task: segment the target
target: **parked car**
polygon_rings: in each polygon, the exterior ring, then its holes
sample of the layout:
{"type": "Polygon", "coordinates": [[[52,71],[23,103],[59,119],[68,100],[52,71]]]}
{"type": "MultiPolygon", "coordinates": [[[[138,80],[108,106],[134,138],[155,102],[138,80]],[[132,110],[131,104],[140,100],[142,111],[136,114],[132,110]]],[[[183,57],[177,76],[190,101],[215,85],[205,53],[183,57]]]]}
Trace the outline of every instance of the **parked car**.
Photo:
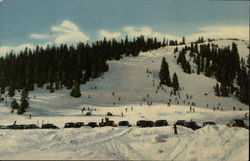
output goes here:
{"type": "Polygon", "coordinates": [[[167,120],[157,120],[156,122],[155,120],[154,127],[168,126],[170,125],[168,124],[167,120]]]}
{"type": "Polygon", "coordinates": [[[29,125],[25,125],[25,129],[39,129],[39,127],[37,125],[33,124],[27,124],[29,125]]]}
{"type": "Polygon", "coordinates": [[[60,129],[58,127],[52,124],[43,124],[41,128],[42,129],[60,129]]]}
{"type": "Polygon", "coordinates": [[[17,129],[16,125],[8,125],[4,127],[6,128],[4,129],[17,129]]]}
{"type": "Polygon", "coordinates": [[[197,125],[197,123],[193,121],[188,121],[190,122],[185,122],[184,125],[185,127],[190,128],[193,130],[197,130],[197,129],[201,128],[201,127],[197,125]]]}
{"type": "Polygon", "coordinates": [[[142,123],[146,121],[147,120],[139,120],[138,122],[137,120],[136,126],[140,126],[142,123]]]}
{"type": "Polygon", "coordinates": [[[114,115],[110,112],[107,112],[107,116],[112,116],[114,115]]]}
{"type": "Polygon", "coordinates": [[[242,119],[232,119],[234,120],[230,120],[226,125],[226,126],[231,127],[238,127],[249,128],[247,126],[242,119]]]}
{"type": "Polygon", "coordinates": [[[75,126],[76,125],[72,122],[67,122],[69,123],[65,123],[64,128],[74,128],[75,126]]]}
{"type": "Polygon", "coordinates": [[[211,121],[210,121],[203,122],[203,126],[202,124],[203,127],[207,125],[216,125],[216,123],[211,121]]]}
{"type": "Polygon", "coordinates": [[[95,122],[90,122],[85,126],[89,126],[93,128],[97,127],[97,123],[95,122]]]}
{"type": "Polygon", "coordinates": [[[84,126],[85,124],[82,122],[76,122],[74,125],[75,128],[79,128],[84,126]]]}
{"type": "Polygon", "coordinates": [[[17,128],[15,129],[21,129],[19,130],[25,129],[25,126],[27,125],[21,124],[19,125],[14,126],[17,128]]]}
{"type": "Polygon", "coordinates": [[[153,127],[154,123],[153,121],[147,120],[148,121],[143,121],[140,125],[139,127],[153,127]]]}
{"type": "Polygon", "coordinates": [[[25,125],[21,124],[23,125],[9,125],[4,128],[6,129],[25,129],[25,125]]]}
{"type": "Polygon", "coordinates": [[[184,126],[184,125],[186,121],[184,120],[177,120],[177,122],[175,124],[177,125],[184,126]]]}
{"type": "Polygon", "coordinates": [[[91,112],[88,112],[87,111],[86,116],[90,116],[91,114],[91,112]]]}
{"type": "Polygon", "coordinates": [[[1,125],[0,124],[0,129],[5,129],[5,126],[1,125]]]}
{"type": "Polygon", "coordinates": [[[131,127],[131,126],[128,121],[120,121],[118,124],[118,126],[126,126],[131,127]]]}

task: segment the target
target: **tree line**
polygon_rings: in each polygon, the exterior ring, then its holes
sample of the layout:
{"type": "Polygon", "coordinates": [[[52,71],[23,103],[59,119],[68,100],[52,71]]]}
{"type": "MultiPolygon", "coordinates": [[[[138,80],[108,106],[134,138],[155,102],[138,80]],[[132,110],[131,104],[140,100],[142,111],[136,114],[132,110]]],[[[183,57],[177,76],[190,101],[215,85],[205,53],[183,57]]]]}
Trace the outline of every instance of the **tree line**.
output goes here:
{"type": "MultiPolygon", "coordinates": [[[[83,84],[92,79],[102,76],[104,72],[108,71],[109,67],[107,63],[108,60],[118,60],[122,58],[122,56],[138,56],[140,51],[146,51],[156,49],[166,45],[165,38],[163,42],[159,41],[155,38],[145,38],[141,36],[131,39],[129,39],[127,35],[125,38],[118,41],[114,39],[110,40],[104,39],[100,41],[93,42],[92,44],[79,42],[76,46],[64,44],[57,46],[51,46],[47,45],[47,47],[38,46],[33,50],[26,48],[15,55],[12,51],[4,57],[0,57],[0,94],[4,94],[7,92],[8,96],[11,97],[15,96],[15,90],[27,92],[35,89],[35,84],[38,87],[45,87],[51,92],[64,88],[71,89],[70,95],[74,97],[81,97],[80,88],[80,84],[83,84]]],[[[24,109],[20,111],[25,111],[25,107],[24,109]]]]}
{"type": "Polygon", "coordinates": [[[240,99],[243,103],[249,104],[249,98],[248,100],[249,95],[248,90],[250,87],[247,78],[247,67],[249,71],[249,68],[244,59],[239,57],[238,49],[236,43],[233,42],[231,46],[227,46],[223,48],[219,48],[218,45],[210,44],[211,43],[205,44],[200,44],[200,50],[198,50],[198,46],[197,42],[195,43],[191,43],[190,47],[185,46],[179,53],[177,60],[177,64],[180,64],[183,69],[183,71],[189,74],[192,73],[203,74],[208,77],[214,77],[218,82],[214,87],[216,96],[226,97],[230,95],[234,95],[240,99]],[[191,58],[193,59],[193,63],[197,65],[196,71],[192,70],[190,65],[191,58]],[[186,60],[186,54],[188,50],[190,51],[189,56],[190,60],[186,60]]]}

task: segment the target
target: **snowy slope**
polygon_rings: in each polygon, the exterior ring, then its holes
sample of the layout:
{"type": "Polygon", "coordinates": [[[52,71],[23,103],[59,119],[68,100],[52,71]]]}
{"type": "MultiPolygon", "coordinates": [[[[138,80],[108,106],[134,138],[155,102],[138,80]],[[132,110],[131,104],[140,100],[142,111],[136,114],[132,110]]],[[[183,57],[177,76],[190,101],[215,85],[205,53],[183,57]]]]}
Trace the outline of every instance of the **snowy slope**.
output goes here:
{"type": "MultiPolygon", "coordinates": [[[[30,92],[30,107],[26,113],[22,116],[10,113],[10,100],[8,97],[8,106],[4,103],[0,103],[0,125],[12,124],[16,120],[18,124],[33,123],[41,125],[42,121],[53,123],[62,128],[65,122],[75,122],[82,121],[86,123],[91,121],[100,122],[105,117],[107,112],[111,112],[115,115],[110,118],[116,122],[123,120],[127,120],[134,126],[137,120],[144,119],[149,119],[154,121],[160,119],[167,119],[172,126],[175,121],[182,119],[187,120],[193,119],[199,124],[208,120],[214,120],[219,126],[206,127],[196,131],[193,131],[183,127],[177,127],[180,131],[180,138],[172,135],[172,127],[158,128],[150,128],[140,129],[136,127],[128,128],[100,128],[92,129],[84,128],[80,129],[40,130],[28,130],[22,131],[0,130],[0,159],[32,159],[30,154],[35,153],[35,158],[40,159],[147,159],[176,160],[180,159],[199,160],[247,160],[248,156],[248,130],[239,128],[230,129],[225,127],[225,123],[234,118],[242,118],[249,108],[234,97],[223,98],[214,95],[213,87],[217,82],[213,79],[200,75],[184,73],[179,65],[176,64],[176,59],[173,53],[175,46],[162,48],[154,51],[142,53],[137,57],[127,57],[119,61],[109,61],[109,71],[104,74],[103,79],[99,78],[89,82],[81,87],[82,97],[78,98],[70,98],[68,90],[57,91],[49,94],[47,90],[39,88],[34,91],[30,92]],[[156,93],[157,87],[159,83],[159,73],[162,57],[165,57],[169,65],[171,78],[174,72],[177,73],[180,85],[184,89],[180,93],[181,97],[180,99],[175,96],[170,97],[171,88],[165,87],[158,89],[158,93],[156,93]],[[93,112],[93,116],[84,116],[81,112],[82,107],[89,107],[97,110],[93,112]],[[190,113],[188,103],[196,102],[195,113],[190,113]],[[223,108],[224,111],[212,110],[213,107],[217,107],[220,102],[219,108],[223,108]],[[242,111],[232,111],[233,106],[244,109],[242,111]],[[194,96],[191,100],[186,100],[186,94],[194,96]],[[154,106],[148,107],[146,101],[152,101],[154,106]],[[167,107],[166,103],[171,99],[172,103],[171,107],[167,107]],[[32,114],[32,119],[28,119],[28,114],[32,114]],[[147,69],[152,73],[146,74],[147,69]],[[128,108],[128,112],[125,112],[125,108],[128,108]],[[123,118],[121,112],[125,113],[123,118]],[[204,93],[208,93],[207,97],[204,93]],[[209,104],[208,108],[205,106],[209,104]]],[[[241,41],[237,41],[240,56],[246,58],[248,49],[246,43],[241,41]]],[[[233,40],[219,40],[212,43],[224,46],[231,45],[233,40]]],[[[19,99],[20,93],[16,92],[16,98],[19,99]]]]}

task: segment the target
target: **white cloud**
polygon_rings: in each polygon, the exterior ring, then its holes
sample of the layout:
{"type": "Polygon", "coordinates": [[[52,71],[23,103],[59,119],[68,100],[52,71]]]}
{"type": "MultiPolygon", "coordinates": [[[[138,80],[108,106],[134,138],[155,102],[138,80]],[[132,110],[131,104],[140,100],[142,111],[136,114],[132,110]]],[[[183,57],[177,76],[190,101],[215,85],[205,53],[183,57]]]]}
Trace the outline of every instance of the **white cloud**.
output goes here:
{"type": "Polygon", "coordinates": [[[75,24],[68,20],[64,20],[61,25],[57,26],[54,26],[50,29],[53,31],[57,32],[55,40],[54,40],[56,44],[66,43],[70,43],[85,42],[89,40],[90,39],[89,36],[85,35],[84,33],[79,30],[78,26],[75,25],[75,24]]]}
{"type": "Polygon", "coordinates": [[[125,35],[128,35],[130,37],[137,37],[143,35],[146,37],[155,37],[160,41],[164,39],[164,37],[167,39],[176,40],[180,40],[181,38],[179,37],[167,34],[154,31],[151,27],[146,26],[142,27],[127,26],[123,28],[123,29],[125,33],[125,35]]]}
{"type": "Polygon", "coordinates": [[[51,27],[50,35],[42,34],[38,34],[34,33],[30,35],[31,38],[36,39],[53,39],[54,43],[58,44],[65,43],[71,43],[85,42],[89,40],[90,39],[87,35],[80,31],[79,27],[72,22],[68,20],[64,20],[61,25],[51,27]]]}
{"type": "Polygon", "coordinates": [[[2,0],[0,0],[0,3],[4,1],[2,0]]]}
{"type": "Polygon", "coordinates": [[[122,36],[123,35],[119,32],[110,32],[106,30],[100,30],[99,33],[99,38],[97,39],[103,39],[105,37],[107,39],[118,38],[122,36]]]}
{"type": "Polygon", "coordinates": [[[211,38],[237,38],[242,39],[249,40],[249,27],[247,26],[208,26],[206,27],[201,27],[197,29],[201,32],[199,32],[189,35],[186,36],[189,41],[196,40],[198,39],[198,37],[211,38]]]}
{"type": "Polygon", "coordinates": [[[34,39],[49,39],[49,35],[43,34],[31,34],[30,37],[34,39]]]}

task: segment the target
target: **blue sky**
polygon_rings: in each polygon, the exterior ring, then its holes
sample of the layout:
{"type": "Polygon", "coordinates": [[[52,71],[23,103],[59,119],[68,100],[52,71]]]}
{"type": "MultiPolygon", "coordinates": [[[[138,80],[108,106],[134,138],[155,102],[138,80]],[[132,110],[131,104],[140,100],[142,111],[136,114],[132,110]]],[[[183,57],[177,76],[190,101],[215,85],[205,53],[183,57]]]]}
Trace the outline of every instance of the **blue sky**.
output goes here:
{"type": "Polygon", "coordinates": [[[195,39],[199,36],[220,38],[221,37],[236,37],[244,39],[248,39],[249,9],[249,1],[226,1],[192,0],[98,0],[0,0],[0,53],[8,51],[10,49],[18,49],[26,46],[31,47],[38,44],[46,44],[75,43],[81,41],[94,41],[98,39],[102,39],[104,36],[108,38],[120,38],[128,35],[131,37],[143,34],[149,37],[154,36],[160,39],[164,37],[168,39],[179,39],[184,35],[189,40],[195,39]]]}

